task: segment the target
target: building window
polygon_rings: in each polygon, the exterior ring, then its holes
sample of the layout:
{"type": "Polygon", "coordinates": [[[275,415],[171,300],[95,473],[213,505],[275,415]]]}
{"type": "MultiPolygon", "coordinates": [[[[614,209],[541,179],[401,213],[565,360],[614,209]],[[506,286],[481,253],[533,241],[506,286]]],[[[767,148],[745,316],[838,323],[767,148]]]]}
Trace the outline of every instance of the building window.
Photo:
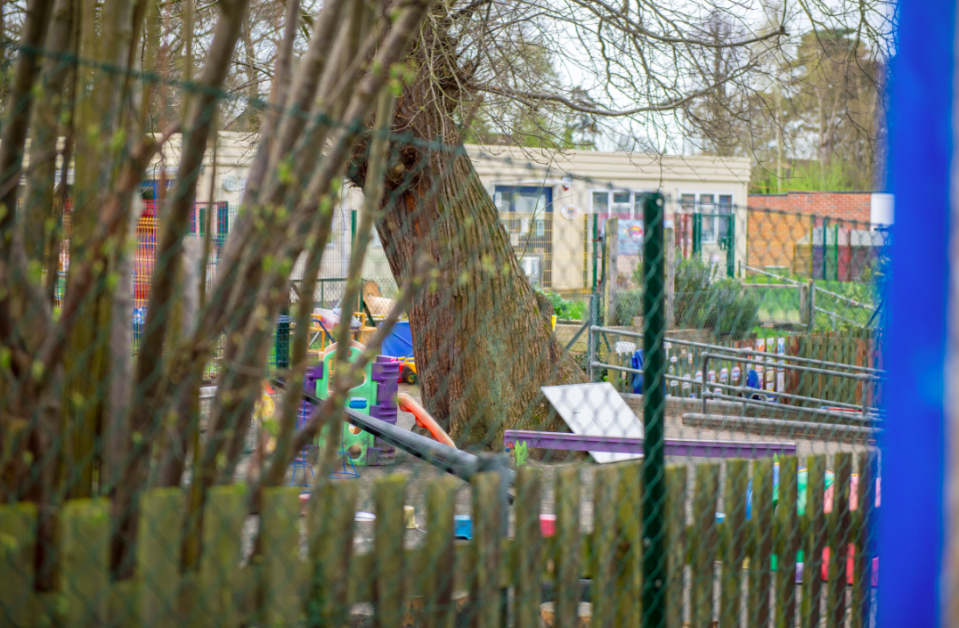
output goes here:
{"type": "Polygon", "coordinates": [[[591,213],[605,214],[609,214],[609,192],[602,191],[604,192],[593,191],[592,196],[591,213]]]}
{"type": "Polygon", "coordinates": [[[521,186],[496,186],[494,192],[494,202],[501,216],[501,221],[506,228],[508,233],[522,236],[531,232],[535,238],[545,238],[547,234],[547,223],[551,222],[552,202],[552,190],[547,188],[521,186]]]}
{"type": "Polygon", "coordinates": [[[695,193],[683,193],[679,195],[681,213],[697,213],[702,214],[702,243],[718,243],[727,237],[729,229],[729,222],[733,213],[733,196],[729,194],[720,194],[709,192],[699,192],[695,193]]]}
{"type": "Polygon", "coordinates": [[[552,281],[553,213],[553,188],[549,186],[495,185],[493,191],[493,199],[499,213],[499,217],[510,243],[520,260],[521,266],[534,285],[549,287],[552,281]]]}
{"type": "Polygon", "coordinates": [[[606,215],[616,215],[622,218],[641,219],[643,215],[642,200],[642,195],[648,191],[641,190],[593,190],[591,194],[591,213],[606,215]]]}
{"type": "MultiPolygon", "coordinates": [[[[161,179],[149,179],[141,182],[139,186],[139,192],[142,199],[146,201],[158,201],[161,184],[161,179]]],[[[169,199],[169,193],[170,189],[175,182],[175,178],[168,178],[163,181],[163,187],[165,191],[165,197],[169,199]]]]}

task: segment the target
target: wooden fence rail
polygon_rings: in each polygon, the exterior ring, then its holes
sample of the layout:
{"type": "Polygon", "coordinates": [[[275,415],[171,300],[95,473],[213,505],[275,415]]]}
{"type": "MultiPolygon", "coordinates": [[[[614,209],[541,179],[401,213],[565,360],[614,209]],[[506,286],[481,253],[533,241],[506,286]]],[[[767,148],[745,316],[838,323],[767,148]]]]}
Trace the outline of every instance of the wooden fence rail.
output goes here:
{"type": "MultiPolygon", "coordinates": [[[[520,628],[539,628],[544,583],[551,585],[556,628],[576,626],[583,579],[587,579],[593,626],[640,626],[642,528],[641,462],[600,467],[596,472],[593,489],[593,531],[580,528],[580,468],[566,466],[556,472],[556,535],[541,538],[539,517],[544,485],[540,470],[524,466],[517,475],[513,538],[499,538],[498,476],[487,473],[475,475],[472,484],[473,540],[454,541],[454,509],[459,480],[443,478],[432,481],[426,490],[426,535],[418,549],[404,549],[406,476],[394,475],[379,479],[374,490],[376,518],[372,552],[354,555],[354,521],[359,485],[346,481],[331,484],[312,500],[303,526],[297,487],[266,490],[260,520],[262,554],[245,560],[241,553],[244,525],[249,525],[243,486],[215,487],[209,495],[203,518],[203,555],[198,573],[179,573],[179,551],[184,495],[177,489],[152,490],[142,498],[136,578],[111,584],[108,565],[110,532],[109,503],[101,499],[68,501],[60,515],[59,591],[52,593],[33,592],[36,510],[31,504],[0,506],[0,625],[128,626],[235,626],[256,623],[262,626],[339,626],[349,624],[352,604],[372,603],[375,627],[416,626],[451,628],[457,617],[468,617],[471,626],[494,628],[503,625],[504,590],[512,588],[510,623],[520,628]]],[[[827,457],[809,457],[805,516],[797,516],[797,458],[780,459],[777,507],[773,509],[773,460],[728,460],[720,502],[720,464],[699,464],[691,479],[685,466],[668,467],[665,510],[668,554],[662,581],[668,600],[667,628],[681,628],[685,619],[694,628],[740,626],[743,613],[749,626],[793,627],[799,613],[802,627],[844,627],[848,614],[854,628],[869,627],[872,573],[868,541],[874,496],[871,454],[859,455],[858,509],[849,509],[853,455],[839,452],[831,463],[836,479],[831,513],[823,513],[827,457]],[[846,547],[855,546],[854,582],[848,607],[846,547]],[[794,573],[799,549],[807,557],[799,601],[794,573]],[[821,576],[823,549],[844,559],[830,561],[827,582],[821,576]],[[747,520],[747,485],[750,465],[752,488],[751,517],[747,520]],[[685,565],[689,568],[688,608],[683,609],[685,565]]]]}

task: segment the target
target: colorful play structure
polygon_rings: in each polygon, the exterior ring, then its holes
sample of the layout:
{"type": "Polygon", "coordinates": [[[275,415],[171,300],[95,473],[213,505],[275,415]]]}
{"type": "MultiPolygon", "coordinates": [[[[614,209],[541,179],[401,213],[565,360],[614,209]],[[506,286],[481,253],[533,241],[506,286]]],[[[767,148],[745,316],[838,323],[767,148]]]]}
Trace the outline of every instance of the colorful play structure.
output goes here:
{"type": "MultiPolygon", "coordinates": [[[[380,355],[366,365],[361,382],[348,392],[346,408],[395,426],[399,409],[412,413],[418,425],[428,431],[434,440],[455,449],[455,444],[433,417],[409,395],[397,391],[403,356],[380,355]]],[[[370,432],[350,423],[344,423],[343,428],[341,448],[350,465],[369,466],[388,464],[395,458],[395,446],[374,437],[370,432]]],[[[318,362],[308,369],[304,381],[304,391],[321,400],[328,398],[336,370],[336,356],[337,346],[334,342],[318,354],[318,362]]],[[[367,348],[355,340],[350,343],[348,361],[352,364],[367,348]]],[[[312,410],[312,403],[305,399],[301,402],[300,421],[305,422],[312,410]]],[[[321,433],[315,446],[322,447],[326,434],[321,433]]]]}
{"type": "MultiPolygon", "coordinates": [[[[395,358],[381,355],[366,365],[361,383],[349,391],[346,406],[353,410],[395,425],[397,417],[397,406],[396,401],[399,364],[395,358]]],[[[343,449],[354,464],[364,466],[388,464],[395,455],[395,449],[387,444],[376,441],[372,435],[353,425],[343,424],[342,443],[343,449]]],[[[304,389],[322,400],[328,397],[336,366],[336,344],[332,344],[320,353],[318,364],[308,369],[304,382],[304,389]]],[[[352,364],[365,349],[364,345],[351,341],[349,359],[352,364]]],[[[301,404],[301,415],[308,416],[311,407],[304,400],[301,404]]],[[[322,446],[325,434],[321,433],[317,445],[322,446]]]]}
{"type": "Polygon", "coordinates": [[[413,352],[412,337],[409,320],[395,322],[390,335],[385,338],[382,345],[382,352],[386,355],[392,356],[398,359],[400,364],[399,382],[412,385],[417,383],[418,373],[413,352]]]}
{"type": "Polygon", "coordinates": [[[405,393],[398,393],[397,398],[398,405],[400,409],[413,415],[418,426],[427,430],[436,441],[455,449],[456,447],[455,443],[432,416],[417,402],[409,395],[405,393]]]}

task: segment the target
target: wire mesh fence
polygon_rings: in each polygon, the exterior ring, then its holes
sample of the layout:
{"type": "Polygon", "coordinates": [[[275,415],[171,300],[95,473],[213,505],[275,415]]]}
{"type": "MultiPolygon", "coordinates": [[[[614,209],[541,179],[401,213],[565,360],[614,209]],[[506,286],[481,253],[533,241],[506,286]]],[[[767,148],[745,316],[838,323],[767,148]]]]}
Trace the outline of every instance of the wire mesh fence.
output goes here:
{"type": "MultiPolygon", "coordinates": [[[[423,87],[397,65],[421,24],[427,3],[403,3],[368,50],[335,35],[346,20],[370,25],[362,4],[347,18],[330,1],[319,14],[310,48],[286,95],[267,104],[251,158],[220,163],[236,137],[216,131],[213,113],[232,99],[215,71],[185,83],[25,47],[19,59],[33,78],[8,93],[0,155],[3,213],[2,270],[10,280],[0,303],[3,369],[0,476],[0,615],[5,625],[334,625],[619,626],[870,626],[878,568],[871,535],[881,476],[874,444],[882,425],[881,276],[889,233],[820,217],[781,215],[771,231],[733,192],[690,195],[563,171],[561,178],[539,162],[509,163],[527,176],[481,175],[472,164],[482,149],[462,145],[462,127],[399,107],[395,97],[423,87]],[[36,99],[33,88],[70,71],[83,88],[70,101],[36,99]],[[340,90],[342,75],[361,87],[340,90]],[[56,179],[69,184],[50,197],[56,179]]],[[[210,64],[236,46],[240,26],[213,34],[210,64]]]]}

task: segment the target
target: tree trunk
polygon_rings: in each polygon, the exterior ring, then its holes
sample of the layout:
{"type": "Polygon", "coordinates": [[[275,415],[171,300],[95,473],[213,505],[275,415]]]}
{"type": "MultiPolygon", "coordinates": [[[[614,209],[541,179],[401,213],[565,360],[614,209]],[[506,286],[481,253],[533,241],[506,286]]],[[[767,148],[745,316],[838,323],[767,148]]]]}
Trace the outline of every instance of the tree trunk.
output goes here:
{"type": "MultiPolygon", "coordinates": [[[[426,172],[394,203],[387,203],[385,219],[377,225],[394,275],[400,284],[408,274],[418,245],[424,245],[439,270],[434,289],[429,287],[415,297],[409,315],[422,392],[427,407],[459,444],[477,444],[500,449],[505,428],[565,430],[549,409],[539,389],[544,385],[586,382],[586,377],[552,333],[550,323],[541,316],[533,288],[520,268],[494,204],[466,155],[456,156],[451,164],[447,153],[435,153],[426,172]],[[449,167],[454,168],[437,193],[432,187],[430,174],[449,167]]],[[[449,118],[445,128],[455,128],[449,118]]]]}
{"type": "MultiPolygon", "coordinates": [[[[586,382],[585,375],[552,332],[550,322],[541,316],[535,294],[516,257],[496,207],[462,148],[462,131],[453,116],[462,99],[462,87],[471,83],[471,69],[459,67],[452,51],[456,48],[442,7],[437,7],[421,32],[410,62],[421,71],[404,86],[392,123],[393,137],[413,137],[429,144],[414,145],[413,141],[394,142],[387,184],[383,216],[376,226],[398,285],[404,285],[418,256],[425,252],[434,266],[433,281],[415,295],[408,311],[421,391],[427,408],[459,444],[501,449],[505,428],[566,430],[541,393],[540,386],[586,382]]],[[[367,173],[363,162],[369,147],[363,143],[353,149],[354,166],[348,174],[354,184],[363,185],[367,173]]]]}

